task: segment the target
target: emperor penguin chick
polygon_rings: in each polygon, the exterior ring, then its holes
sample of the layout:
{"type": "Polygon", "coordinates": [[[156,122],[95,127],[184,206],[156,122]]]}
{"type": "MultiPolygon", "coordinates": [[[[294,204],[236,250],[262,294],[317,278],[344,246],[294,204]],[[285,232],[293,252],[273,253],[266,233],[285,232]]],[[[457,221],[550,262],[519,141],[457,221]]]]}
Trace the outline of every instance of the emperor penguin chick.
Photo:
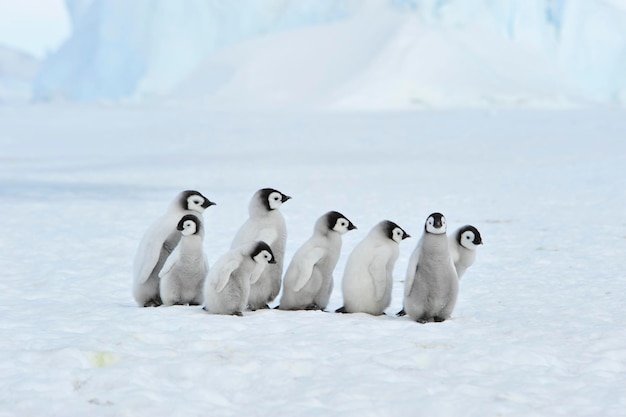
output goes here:
{"type": "Polygon", "coordinates": [[[285,310],[323,310],[327,307],[333,287],[333,271],[338,261],[342,244],[342,235],[351,230],[357,229],[352,222],[339,212],[330,211],[319,218],[315,224],[313,236],[306,241],[295,253],[286,271],[283,282],[283,291],[279,308],[285,310]]]}
{"type": "Polygon", "coordinates": [[[445,217],[439,213],[433,213],[427,218],[422,238],[413,252],[409,261],[405,285],[404,308],[406,312],[412,319],[423,323],[433,321],[440,322],[450,318],[458,296],[458,278],[450,252],[446,231],[446,224],[445,217]]]}
{"type": "Polygon", "coordinates": [[[478,246],[483,244],[481,235],[477,228],[471,225],[466,225],[456,230],[449,238],[449,245],[451,254],[459,280],[470,266],[474,263],[476,256],[476,250],[478,246]]]}
{"type": "Polygon", "coordinates": [[[231,250],[244,244],[257,241],[262,241],[268,244],[271,248],[276,262],[266,267],[261,277],[251,287],[248,303],[251,310],[255,310],[268,307],[268,303],[274,300],[280,291],[287,234],[285,219],[279,209],[283,203],[292,198],[272,188],[264,188],[256,191],[249,203],[249,218],[241,227],[232,241],[231,250]]]}
{"type": "Polygon", "coordinates": [[[159,273],[164,263],[181,239],[181,233],[177,230],[177,226],[182,217],[188,214],[201,215],[205,209],[215,204],[199,192],[192,190],[187,190],[178,194],[165,213],[150,226],[141,240],[134,260],[133,289],[133,296],[138,305],[144,307],[161,305],[162,301],[160,297],[159,282],[159,273]]]}
{"type": "Polygon", "coordinates": [[[336,312],[349,313],[363,312],[375,315],[381,315],[390,304],[393,281],[393,269],[399,254],[399,243],[410,236],[399,226],[391,221],[386,220],[377,224],[361,242],[352,251],[347,261],[343,277],[342,288],[344,305],[336,312]]]}
{"type": "Polygon", "coordinates": [[[167,259],[159,273],[160,283],[160,296],[164,305],[202,305],[202,289],[208,270],[208,263],[202,247],[204,234],[202,223],[196,215],[184,215],[178,224],[177,229],[181,232],[182,238],[174,250],[167,259]]]}
{"type": "Polygon", "coordinates": [[[219,258],[210,270],[204,286],[204,309],[210,313],[243,316],[242,311],[245,310],[250,292],[251,284],[259,280],[268,263],[272,265],[276,262],[271,249],[265,242],[259,241],[245,244],[228,252],[219,258]]]}

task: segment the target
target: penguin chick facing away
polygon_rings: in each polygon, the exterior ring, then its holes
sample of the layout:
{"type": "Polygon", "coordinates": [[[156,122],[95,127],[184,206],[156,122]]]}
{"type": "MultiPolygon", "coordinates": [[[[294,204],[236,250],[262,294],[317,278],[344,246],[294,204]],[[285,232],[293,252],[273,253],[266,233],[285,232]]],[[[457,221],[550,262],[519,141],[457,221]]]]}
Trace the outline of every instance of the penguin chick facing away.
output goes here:
{"type": "Polygon", "coordinates": [[[476,250],[478,246],[483,244],[481,235],[477,228],[471,225],[466,225],[456,230],[449,238],[449,245],[451,254],[459,280],[470,266],[474,263],[476,256],[476,250]]]}
{"type": "Polygon", "coordinates": [[[410,257],[405,284],[404,308],[411,319],[424,323],[433,321],[440,322],[450,318],[458,296],[458,278],[450,252],[448,240],[446,234],[446,219],[441,213],[433,213],[426,220],[423,236],[410,257]]]}
{"type": "Polygon", "coordinates": [[[181,240],[165,262],[159,274],[160,282],[160,296],[164,305],[202,305],[202,289],[208,270],[208,263],[202,247],[204,234],[203,226],[201,221],[196,215],[185,215],[179,222],[177,228],[182,234],[181,240]]]}
{"type": "Polygon", "coordinates": [[[236,234],[231,245],[231,250],[244,244],[256,241],[262,241],[271,246],[276,263],[267,266],[260,279],[251,286],[248,303],[251,310],[263,308],[268,308],[268,303],[274,300],[280,291],[287,234],[285,219],[279,209],[283,203],[292,198],[272,188],[264,188],[257,191],[252,197],[249,204],[249,217],[236,234]]]}
{"type": "Polygon", "coordinates": [[[336,211],[331,211],[324,214],[316,221],[313,234],[295,253],[286,271],[283,281],[283,292],[280,302],[279,308],[283,310],[323,310],[327,307],[333,287],[333,272],[339,258],[342,244],[342,235],[356,228],[353,223],[342,214],[336,211]]]}
{"type": "Polygon", "coordinates": [[[204,309],[209,313],[241,316],[248,302],[251,284],[259,280],[267,264],[273,265],[275,261],[271,248],[264,242],[259,241],[245,244],[228,252],[220,257],[210,270],[203,289],[204,299],[204,309]]]}
{"type": "Polygon", "coordinates": [[[354,249],[348,258],[344,272],[342,287],[344,305],[336,312],[349,313],[363,312],[375,315],[381,315],[390,304],[393,281],[393,269],[399,254],[399,243],[410,236],[399,226],[391,221],[386,220],[377,224],[369,233],[354,249]]]}
{"type": "Polygon", "coordinates": [[[140,242],[134,261],[133,270],[133,296],[138,305],[144,307],[161,305],[162,301],[160,297],[159,280],[159,273],[164,263],[181,239],[181,233],[176,229],[181,218],[188,214],[202,214],[205,209],[215,204],[199,192],[192,190],[187,190],[178,194],[164,214],[160,217],[148,228],[140,242]]]}

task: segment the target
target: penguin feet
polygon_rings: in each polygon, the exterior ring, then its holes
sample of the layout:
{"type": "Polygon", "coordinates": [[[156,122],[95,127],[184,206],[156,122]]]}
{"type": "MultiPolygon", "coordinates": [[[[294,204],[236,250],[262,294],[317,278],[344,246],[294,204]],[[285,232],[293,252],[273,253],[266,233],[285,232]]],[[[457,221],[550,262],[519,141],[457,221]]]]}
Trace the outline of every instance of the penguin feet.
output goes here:
{"type": "Polygon", "coordinates": [[[435,316],[434,318],[433,316],[433,321],[436,322],[442,322],[446,320],[445,318],[437,316],[435,316]]]}
{"type": "Polygon", "coordinates": [[[254,306],[248,306],[249,310],[252,311],[262,310],[266,309],[270,309],[269,305],[267,304],[265,304],[258,307],[254,306]]]}
{"type": "Polygon", "coordinates": [[[396,313],[397,318],[398,317],[402,317],[406,315],[406,313],[404,309],[403,309],[396,313]]]}
{"type": "Polygon", "coordinates": [[[321,308],[314,303],[313,303],[304,307],[304,310],[321,310],[321,308]]]}
{"type": "Polygon", "coordinates": [[[334,311],[337,313],[344,313],[342,314],[349,313],[346,310],[345,306],[343,306],[334,311]]]}
{"type": "Polygon", "coordinates": [[[232,316],[243,317],[243,313],[239,311],[231,313],[232,316]]]}
{"type": "Polygon", "coordinates": [[[143,307],[158,307],[162,305],[162,301],[159,299],[150,299],[144,303],[143,307]]]}

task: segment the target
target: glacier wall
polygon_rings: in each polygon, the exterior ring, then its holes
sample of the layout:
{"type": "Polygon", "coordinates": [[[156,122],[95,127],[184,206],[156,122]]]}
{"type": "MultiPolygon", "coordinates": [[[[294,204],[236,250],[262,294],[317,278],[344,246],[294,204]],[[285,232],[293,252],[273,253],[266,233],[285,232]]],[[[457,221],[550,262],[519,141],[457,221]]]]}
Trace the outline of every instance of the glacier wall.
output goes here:
{"type": "MultiPolygon", "coordinates": [[[[146,99],[169,96],[185,83],[187,91],[194,89],[191,80],[216,75],[214,57],[222,51],[237,49],[238,45],[266,39],[255,48],[239,49],[240,61],[229,58],[229,71],[235,75],[238,65],[249,63],[254,53],[258,64],[263,60],[263,48],[283,50],[285,55],[303,54],[302,48],[324,49],[324,45],[309,37],[300,44],[292,42],[304,28],[315,29],[320,42],[333,42],[323,31],[338,31],[342,25],[353,33],[344,53],[336,53],[333,59],[348,60],[353,49],[364,50],[369,46],[358,41],[373,42],[367,24],[353,25],[350,21],[370,19],[370,27],[387,27],[381,37],[389,40],[385,46],[375,42],[377,50],[367,59],[360,53],[357,70],[351,78],[342,73],[343,86],[334,85],[327,95],[345,104],[351,101],[336,97],[343,90],[355,97],[376,85],[375,99],[387,89],[403,85],[432,86],[430,94],[403,98],[407,103],[430,100],[434,106],[445,107],[448,91],[434,91],[446,82],[436,75],[437,65],[461,66],[454,74],[453,84],[465,72],[479,78],[480,83],[468,78],[460,87],[476,85],[488,90],[492,84],[481,81],[495,75],[501,79],[501,85],[516,86],[514,95],[526,88],[531,96],[546,88],[542,95],[553,94],[588,103],[621,104],[626,103],[626,0],[214,0],[66,0],[74,31],[65,44],[45,61],[35,84],[35,98],[39,100],[62,99],[85,101],[108,99],[146,99]],[[403,49],[412,63],[402,70],[402,81],[392,86],[384,78],[399,76],[391,62],[383,63],[385,57],[401,62],[403,49]],[[440,48],[412,47],[420,38],[438,40],[440,48]],[[519,61],[530,66],[525,72],[515,70],[519,61]],[[561,86],[552,93],[550,79],[561,86]],[[432,66],[432,71],[421,70],[420,63],[432,66]],[[398,43],[411,46],[399,49],[398,43]],[[443,53],[454,57],[442,59],[443,53]]],[[[319,72],[336,71],[338,64],[327,61],[314,63],[319,72]]],[[[279,73],[283,64],[280,56],[272,54],[273,63],[261,63],[279,73]]],[[[468,91],[460,104],[492,92],[488,91],[468,91]]],[[[354,63],[343,63],[338,71],[357,67],[354,63]]],[[[514,94],[500,86],[496,94],[514,94]]],[[[221,89],[213,85],[207,95],[221,89]]],[[[309,77],[298,82],[311,82],[309,77]]],[[[230,83],[237,78],[229,75],[230,83]]]]}
{"type": "Polygon", "coordinates": [[[166,94],[213,50],[248,38],[276,31],[345,18],[351,13],[358,0],[299,0],[295,1],[273,0],[177,0],[132,0],[66,0],[74,31],[69,40],[45,62],[35,88],[36,99],[64,98],[74,100],[117,99],[132,96],[146,97],[166,94]]]}

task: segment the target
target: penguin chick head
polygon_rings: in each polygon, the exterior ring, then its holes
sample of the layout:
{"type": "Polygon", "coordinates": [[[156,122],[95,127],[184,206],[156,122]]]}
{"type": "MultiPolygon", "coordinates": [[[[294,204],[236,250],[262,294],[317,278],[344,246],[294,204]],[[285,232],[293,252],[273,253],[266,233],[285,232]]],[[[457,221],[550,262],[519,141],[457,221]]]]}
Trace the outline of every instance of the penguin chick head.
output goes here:
{"type": "Polygon", "coordinates": [[[278,209],[285,202],[292,197],[286,195],[275,189],[271,188],[265,188],[257,191],[257,198],[259,198],[262,205],[269,211],[278,209]]]}
{"type": "Polygon", "coordinates": [[[328,229],[336,232],[342,235],[351,230],[356,229],[356,226],[348,219],[343,215],[336,211],[331,211],[326,213],[324,217],[326,218],[327,224],[328,229]]]}
{"type": "Polygon", "coordinates": [[[202,213],[207,208],[215,204],[199,192],[194,190],[185,190],[180,195],[180,203],[183,209],[186,210],[197,211],[195,212],[202,213]]]}
{"type": "Polygon", "coordinates": [[[427,219],[425,225],[425,229],[426,233],[435,234],[445,234],[447,229],[446,220],[443,214],[439,213],[432,213],[427,219]]]}
{"type": "Polygon", "coordinates": [[[201,221],[197,216],[193,215],[186,215],[182,217],[177,226],[177,230],[181,231],[182,235],[187,236],[198,234],[201,228],[201,221]]]}
{"type": "Polygon", "coordinates": [[[276,263],[273,253],[269,245],[262,241],[258,241],[254,247],[250,255],[253,260],[258,263],[262,263],[263,262],[272,264],[276,263]]]}
{"type": "Polygon", "coordinates": [[[475,250],[478,246],[483,244],[481,236],[479,231],[475,227],[470,225],[466,225],[459,229],[456,238],[458,243],[465,248],[471,250],[475,250]]]}
{"type": "Polygon", "coordinates": [[[408,233],[395,223],[391,221],[386,220],[381,223],[386,236],[397,243],[400,243],[402,240],[411,237],[408,233]]]}

